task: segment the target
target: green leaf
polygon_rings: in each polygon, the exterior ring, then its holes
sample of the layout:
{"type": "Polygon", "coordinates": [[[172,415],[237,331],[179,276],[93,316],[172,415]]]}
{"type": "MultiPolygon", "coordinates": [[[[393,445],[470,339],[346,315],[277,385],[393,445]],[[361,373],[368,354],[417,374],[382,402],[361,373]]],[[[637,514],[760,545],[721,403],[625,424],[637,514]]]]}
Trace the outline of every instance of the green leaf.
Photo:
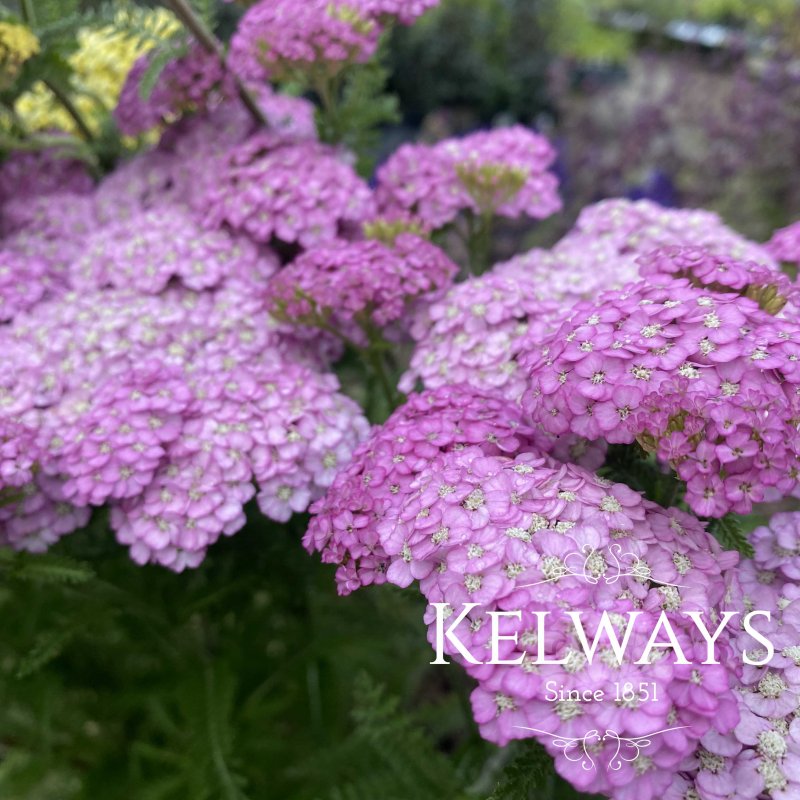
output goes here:
{"type": "Polygon", "coordinates": [[[754,555],[754,550],[750,543],[738,517],[732,514],[728,514],[724,518],[712,520],[709,526],[709,531],[715,536],[722,546],[729,550],[736,550],[744,556],[749,558],[754,555]]]}
{"type": "Polygon", "coordinates": [[[147,67],[141,78],[139,86],[139,96],[144,102],[150,97],[163,71],[171,61],[186,54],[188,48],[185,42],[179,45],[170,42],[164,46],[157,48],[149,54],[147,67]]]}
{"type": "Polygon", "coordinates": [[[490,796],[486,800],[530,800],[542,798],[547,796],[544,790],[554,773],[553,762],[551,758],[543,747],[537,743],[529,741],[521,745],[522,751],[508,764],[490,796]]]}
{"type": "Polygon", "coordinates": [[[12,576],[18,579],[40,583],[56,583],[79,584],[86,583],[94,578],[94,572],[89,565],[65,556],[58,556],[50,554],[11,553],[11,551],[1,550],[0,567],[4,563],[11,568],[12,576]]]}
{"type": "Polygon", "coordinates": [[[16,672],[16,677],[21,679],[39,671],[42,667],[59,656],[64,649],[74,637],[75,632],[71,629],[47,631],[39,635],[33,647],[19,662],[16,672]]]}

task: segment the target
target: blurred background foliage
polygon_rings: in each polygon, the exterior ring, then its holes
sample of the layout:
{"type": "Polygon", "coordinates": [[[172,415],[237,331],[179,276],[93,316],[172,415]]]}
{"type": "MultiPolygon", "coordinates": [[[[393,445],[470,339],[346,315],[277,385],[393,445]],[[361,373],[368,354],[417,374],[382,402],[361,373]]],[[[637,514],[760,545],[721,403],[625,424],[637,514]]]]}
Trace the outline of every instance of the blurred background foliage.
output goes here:
{"type": "MultiPolygon", "coordinates": [[[[255,514],[244,531],[213,549],[200,569],[180,576],[134,565],[110,535],[101,513],[88,531],[65,538],[46,558],[0,553],[0,796],[5,800],[264,800],[433,800],[568,800],[576,795],[554,776],[540,750],[528,743],[500,750],[479,739],[469,710],[469,682],[458,668],[432,668],[417,596],[385,586],[338,599],[331,568],[306,555],[299,544],[305,519],[280,527],[255,514]]],[[[514,119],[536,126],[558,142],[567,211],[556,224],[566,229],[580,206],[609,195],[647,196],[666,204],[709,206],[746,234],[759,238],[800,216],[800,10],[793,0],[445,0],[413,28],[394,30],[385,50],[385,63],[404,118],[382,131],[384,152],[411,137],[433,139],[514,119]]],[[[0,24],[24,25],[37,39],[23,60],[10,58],[0,35],[0,150],[58,145],[92,163],[99,175],[127,153],[149,142],[120,140],[109,115],[126,70],[138,54],[173,36],[175,23],[157,4],[122,5],[80,0],[2,0],[0,24]]],[[[243,6],[205,2],[197,7],[227,39],[243,6]]]]}

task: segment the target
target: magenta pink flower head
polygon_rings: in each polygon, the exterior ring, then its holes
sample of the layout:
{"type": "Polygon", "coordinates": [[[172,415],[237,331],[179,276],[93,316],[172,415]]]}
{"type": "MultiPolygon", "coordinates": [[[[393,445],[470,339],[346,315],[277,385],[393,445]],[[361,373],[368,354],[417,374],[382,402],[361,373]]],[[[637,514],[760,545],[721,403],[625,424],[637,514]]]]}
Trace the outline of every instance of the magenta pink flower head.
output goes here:
{"type": "Polygon", "coordinates": [[[761,308],[771,314],[776,314],[791,300],[796,300],[796,291],[787,276],[770,266],[750,261],[741,261],[717,255],[702,247],[674,246],[656,250],[637,259],[640,275],[654,282],[661,282],[674,278],[685,278],[695,286],[708,288],[717,292],[733,292],[755,300],[761,308]]]}
{"type": "Polygon", "coordinates": [[[313,65],[318,65],[331,72],[346,64],[364,62],[370,59],[375,52],[381,31],[380,25],[360,7],[360,3],[343,0],[262,0],[248,9],[231,41],[229,63],[232,69],[243,77],[254,80],[291,78],[297,70],[307,70],[313,65]]]}
{"type": "Polygon", "coordinates": [[[191,44],[185,53],[170,60],[158,76],[156,83],[146,98],[142,97],[142,80],[147,73],[154,56],[148,53],[140,57],[129,72],[120,94],[114,117],[121,132],[125,135],[136,136],[157,126],[173,120],[185,112],[203,110],[214,95],[229,92],[231,87],[225,85],[225,75],[220,59],[197,44],[191,44]]]}
{"type": "Polygon", "coordinates": [[[777,268],[774,258],[766,247],[746,239],[723,223],[716,213],[698,209],[677,209],[665,208],[649,200],[608,199],[586,207],[581,212],[572,231],[613,242],[620,255],[646,255],[659,248],[686,245],[703,248],[718,256],[743,261],[752,261],[777,268]]]}
{"type": "Polygon", "coordinates": [[[411,397],[356,450],[350,463],[341,470],[326,495],[312,507],[313,517],[304,540],[307,549],[320,551],[325,562],[339,564],[337,579],[340,593],[347,594],[362,585],[385,582],[387,571],[395,558],[389,558],[384,550],[381,526],[404,502],[416,477],[441,452],[473,446],[488,454],[512,452],[538,443],[534,432],[522,424],[519,411],[514,404],[466,386],[450,386],[411,397]]]}
{"type": "Polygon", "coordinates": [[[772,256],[779,261],[794,264],[800,264],[800,222],[795,222],[788,226],[775,231],[769,241],[765,246],[772,256]]]}
{"type": "Polygon", "coordinates": [[[353,0],[354,4],[364,12],[370,16],[381,19],[387,17],[394,18],[403,25],[411,25],[428,10],[439,5],[440,0],[353,0]]]}
{"type": "Polygon", "coordinates": [[[142,293],[153,294],[163,291],[171,279],[176,279],[189,289],[200,290],[216,286],[228,278],[238,277],[256,282],[263,280],[277,268],[277,258],[267,252],[262,254],[253,242],[243,237],[235,237],[224,231],[204,230],[190,214],[178,207],[169,206],[156,210],[141,212],[128,219],[105,226],[87,239],[84,252],[72,265],[71,282],[75,288],[92,290],[106,287],[129,288],[142,293]]]}
{"type": "MultiPolygon", "coordinates": [[[[729,733],[738,720],[729,634],[717,643],[718,664],[703,664],[707,647],[685,611],[701,611],[707,625],[725,598],[729,573],[739,556],[724,552],[689,514],[656,506],[622,484],[613,484],[571,465],[557,465],[534,453],[486,456],[477,447],[443,454],[415,479],[405,503],[384,526],[383,541],[388,553],[400,555],[387,574],[405,586],[407,575],[420,578],[420,589],[430,603],[444,603],[448,629],[456,621],[455,633],[465,650],[445,639],[444,653],[462,664],[479,683],[472,695],[473,712],[484,737],[501,745],[512,739],[535,737],[555,756],[557,770],[580,789],[605,792],[616,798],[621,787],[651,800],[668,785],[674,772],[707,732],[729,733]],[[662,611],[668,618],[686,663],[680,664],[675,652],[658,650],[638,664],[662,611]],[[514,637],[501,642],[497,659],[509,664],[489,664],[490,611],[514,609],[522,612],[503,621],[502,636],[514,637]],[[634,759],[616,765],[615,738],[653,736],[650,746],[634,759]],[[599,647],[589,659],[566,610],[577,609],[589,641],[597,635],[599,647]],[[604,617],[618,638],[630,627],[631,638],[621,658],[601,631],[604,617]],[[603,697],[577,700],[550,694],[556,690],[602,690],[603,697]],[[636,686],[632,700],[616,702],[617,684],[636,686]],[[558,748],[564,738],[577,740],[574,748],[558,748]],[[639,699],[640,685],[648,686],[648,699],[639,699]],[[479,604],[463,616],[466,603],[479,604]],[[545,625],[535,615],[546,612],[545,625]]],[[[436,631],[434,608],[428,608],[432,644],[436,631]]]]}
{"type": "Polygon", "coordinates": [[[333,375],[321,375],[303,367],[281,362],[224,367],[224,358],[209,357],[204,370],[196,372],[194,390],[198,397],[184,423],[180,437],[172,442],[157,472],[144,490],[112,507],[112,523],[120,542],[131,547],[131,557],[139,563],[154,562],[178,571],[201,563],[207,549],[222,535],[232,535],[245,524],[243,505],[255,495],[264,515],[285,523],[293,513],[302,511],[329,486],[338,467],[346,462],[353,449],[367,432],[367,424],[356,404],[338,393],[338,383],[333,375]]]}
{"type": "MultiPolygon", "coordinates": [[[[800,593],[794,580],[785,582],[774,573],[748,561],[743,564],[736,581],[732,581],[729,601],[733,610],[755,607],[772,613],[769,622],[763,618],[753,621],[754,628],[773,645],[774,654],[759,666],[745,664],[736,687],[739,721],[733,730],[724,735],[711,730],[703,736],[695,753],[681,765],[681,770],[665,795],[668,800],[740,798],[744,800],[791,800],[800,794],[800,721],[797,716],[800,693],[800,593]]],[[[753,660],[762,661],[768,656],[762,642],[742,630],[736,641],[736,649],[745,653],[753,660]]]]}
{"type": "Polygon", "coordinates": [[[207,222],[215,227],[226,226],[235,231],[244,232],[257,242],[270,243],[272,239],[306,248],[331,241],[356,228],[359,223],[371,216],[372,196],[368,187],[334,149],[315,142],[292,143],[270,132],[255,135],[231,150],[215,184],[209,190],[204,199],[207,222]]]}
{"type": "Polygon", "coordinates": [[[664,279],[651,286],[651,280],[630,284],[621,291],[602,294],[596,301],[577,304],[559,329],[525,359],[531,382],[521,401],[530,418],[554,435],[569,431],[591,439],[602,437],[613,443],[638,443],[672,466],[687,484],[686,502],[701,516],[720,517],[730,510],[746,514],[771,486],[784,495],[796,485],[800,440],[797,428],[800,326],[768,315],[752,300],[732,292],[720,293],[693,286],[685,279],[664,279]]]}
{"type": "MultiPolygon", "coordinates": [[[[572,465],[560,465],[541,453],[511,406],[479,395],[472,389],[450,387],[415,397],[363,445],[320,502],[315,504],[305,546],[323,551],[323,560],[340,564],[337,576],[341,593],[384,580],[406,587],[416,580],[429,603],[444,604],[444,619],[464,648],[445,639],[443,652],[463,665],[479,683],[472,696],[473,712],[484,737],[502,745],[515,738],[536,737],[555,755],[558,771],[579,788],[615,794],[625,785],[647,800],[656,798],[705,734],[729,734],[739,720],[729,634],[720,637],[717,645],[720,663],[704,665],[706,644],[683,612],[717,610],[727,598],[730,573],[739,556],[724,552],[693,517],[676,509],[661,509],[624,485],[608,482],[572,465]],[[607,623],[620,639],[634,610],[639,615],[628,646],[635,655],[619,658],[600,632],[598,650],[591,661],[585,654],[566,609],[578,609],[590,640],[607,623]],[[611,771],[604,768],[616,758],[612,740],[595,735],[599,729],[624,738],[657,735],[647,753],[611,771]],[[673,652],[658,649],[636,664],[662,612],[668,615],[687,664],[676,663],[673,652]],[[489,611],[520,609],[519,616],[502,621],[499,658],[512,664],[489,664],[489,611]],[[602,689],[606,701],[551,700],[551,685],[565,690],[602,689]],[[616,684],[648,685],[650,700],[615,703],[616,684]],[[556,745],[565,738],[578,744],[568,752],[556,745]],[[536,616],[542,611],[550,618],[545,632],[536,616]],[[601,768],[588,770],[585,754],[601,768]],[[479,604],[465,615],[467,603],[479,604]]],[[[431,605],[426,616],[432,644],[436,637],[436,615],[431,605]]]]}
{"type": "Polygon", "coordinates": [[[800,512],[778,512],[772,516],[767,526],[760,526],[753,531],[750,538],[755,551],[754,562],[762,569],[775,571],[787,579],[796,581],[800,580],[800,512]]]}
{"type": "Polygon", "coordinates": [[[47,264],[42,258],[23,255],[9,250],[0,250],[0,323],[11,321],[20,311],[29,309],[42,299],[48,287],[47,264]]]}
{"type": "Polygon", "coordinates": [[[312,324],[329,323],[341,330],[350,330],[354,321],[383,328],[403,317],[412,301],[422,296],[447,287],[458,269],[439,248],[412,234],[401,234],[395,240],[392,247],[377,241],[338,242],[308,250],[272,279],[268,285],[268,295],[273,313],[292,322],[312,324]]]}
{"type": "Polygon", "coordinates": [[[555,151],[545,138],[521,126],[515,126],[470,135],[460,139],[448,139],[433,145],[404,145],[378,170],[377,198],[383,213],[410,212],[435,229],[453,221],[462,211],[516,218],[521,217],[544,218],[561,209],[557,178],[549,169],[555,159],[555,151]]]}
{"type": "Polygon", "coordinates": [[[436,388],[450,384],[466,383],[488,391],[501,391],[508,399],[517,399],[526,387],[527,376],[518,369],[517,359],[531,338],[538,341],[548,335],[562,313],[562,302],[542,298],[536,281],[523,276],[507,277],[495,274],[489,274],[455,285],[445,296],[422,309],[411,327],[411,332],[417,343],[409,368],[401,380],[400,387],[403,391],[411,391],[420,379],[426,388],[436,388]]]}

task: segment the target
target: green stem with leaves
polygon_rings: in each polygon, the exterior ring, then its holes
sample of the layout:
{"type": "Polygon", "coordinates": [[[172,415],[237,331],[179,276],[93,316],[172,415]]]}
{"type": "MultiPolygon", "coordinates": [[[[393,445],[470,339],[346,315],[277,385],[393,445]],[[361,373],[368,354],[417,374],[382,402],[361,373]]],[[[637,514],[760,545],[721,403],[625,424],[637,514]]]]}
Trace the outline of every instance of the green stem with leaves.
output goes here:
{"type": "Polygon", "coordinates": [[[225,58],[223,45],[197,14],[187,0],[164,0],[164,4],[169,8],[203,48],[208,52],[218,58],[223,68],[229,75],[235,84],[239,97],[247,110],[259,126],[269,127],[268,121],[250,93],[238,76],[228,70],[225,58]]]}
{"type": "Polygon", "coordinates": [[[340,144],[347,134],[343,127],[339,107],[339,99],[343,77],[342,71],[332,75],[321,69],[314,74],[312,80],[312,88],[320,100],[319,119],[319,128],[321,138],[331,144],[340,144]]]}

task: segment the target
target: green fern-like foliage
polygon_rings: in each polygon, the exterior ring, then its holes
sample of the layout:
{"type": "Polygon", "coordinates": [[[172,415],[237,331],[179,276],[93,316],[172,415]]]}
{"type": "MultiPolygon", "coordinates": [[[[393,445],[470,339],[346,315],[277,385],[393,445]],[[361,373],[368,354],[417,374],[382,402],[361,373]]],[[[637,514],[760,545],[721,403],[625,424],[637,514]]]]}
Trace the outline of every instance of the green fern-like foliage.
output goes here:
{"type": "Polygon", "coordinates": [[[724,518],[713,520],[708,528],[724,548],[740,552],[744,557],[749,558],[754,555],[754,550],[747,537],[747,531],[739,516],[732,514],[727,514],[724,518]]]}
{"type": "Polygon", "coordinates": [[[424,603],[417,593],[384,586],[337,598],[331,567],[319,564],[300,547],[304,519],[279,527],[254,513],[244,531],[216,545],[201,568],[177,576],[157,567],[137,567],[114,540],[103,514],[98,514],[88,529],[65,538],[46,556],[0,552],[0,795],[9,800],[258,800],[275,797],[284,800],[488,800],[561,800],[565,787],[543,767],[542,751],[528,742],[501,750],[479,738],[468,703],[472,683],[457,665],[433,666],[422,620],[424,603]]]}

